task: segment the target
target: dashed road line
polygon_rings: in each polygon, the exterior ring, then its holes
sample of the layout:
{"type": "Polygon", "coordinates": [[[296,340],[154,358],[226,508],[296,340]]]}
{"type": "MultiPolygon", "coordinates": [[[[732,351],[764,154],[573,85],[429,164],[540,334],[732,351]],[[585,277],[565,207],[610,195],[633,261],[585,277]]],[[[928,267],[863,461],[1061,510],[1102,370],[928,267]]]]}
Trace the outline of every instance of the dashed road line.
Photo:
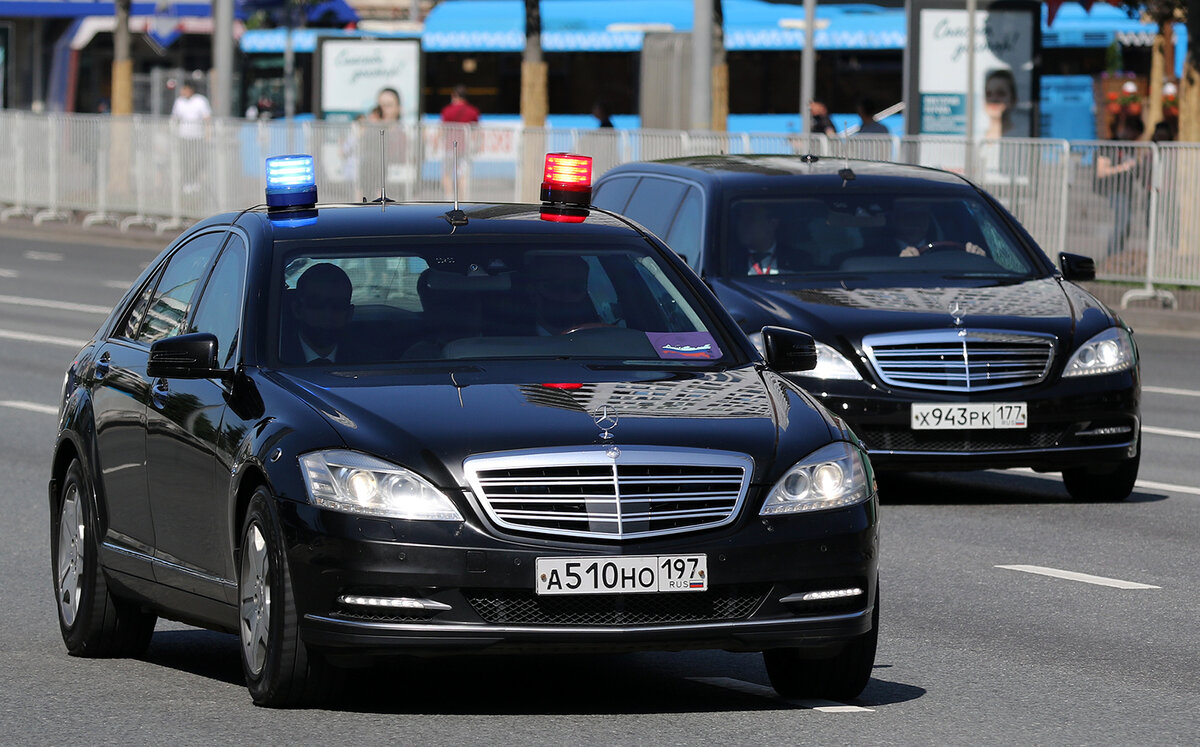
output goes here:
{"type": "Polygon", "coordinates": [[[1161,589],[1157,586],[1058,569],[1029,565],[995,565],[996,568],[1004,569],[1052,577],[1103,586],[1129,590],[1161,589]]]}
{"type": "Polygon", "coordinates": [[[10,330],[6,330],[0,329],[0,339],[7,339],[28,342],[57,345],[77,349],[81,348],[88,342],[84,339],[66,338],[48,335],[35,334],[10,330]]]}
{"type": "MultiPolygon", "coordinates": [[[[1136,487],[1147,489],[1181,493],[1200,496],[1200,487],[1181,485],[1138,479],[1135,483],[1136,487]]],[[[1044,473],[1035,471],[1029,468],[1014,468],[1010,470],[993,470],[993,472],[1000,473],[1008,472],[1017,473],[1027,476],[1047,480],[1059,481],[1061,479],[1058,473],[1044,473]]]]}
{"type": "Polygon", "coordinates": [[[23,255],[26,259],[38,261],[49,261],[54,262],[63,261],[64,257],[63,254],[55,252],[31,251],[26,251],[23,255]]]}
{"type": "Polygon", "coordinates": [[[1141,430],[1145,433],[1183,438],[1200,439],[1200,432],[1176,429],[1147,426],[1143,425],[1141,430]]]}
{"type": "Polygon", "coordinates": [[[1200,391],[1194,390],[1165,387],[1147,386],[1143,386],[1141,391],[1150,393],[1174,395],[1179,396],[1200,397],[1200,391]]]}
{"type": "Polygon", "coordinates": [[[775,690],[766,686],[727,677],[691,677],[689,680],[712,686],[773,700],[785,700],[790,704],[813,710],[830,713],[855,712],[873,712],[873,709],[850,705],[834,701],[815,699],[802,699],[794,700],[781,698],[775,690]]]}
{"type": "Polygon", "coordinates": [[[18,271],[4,268],[0,268],[0,278],[15,278],[19,276],[18,271]]]}
{"type": "Polygon", "coordinates": [[[133,283],[133,281],[111,281],[103,281],[102,284],[104,287],[121,290],[128,290],[133,283]]]}
{"type": "Polygon", "coordinates": [[[33,402],[6,400],[0,402],[0,406],[45,414],[57,415],[59,411],[58,407],[51,406],[33,402]]]}
{"type": "Polygon", "coordinates": [[[106,315],[111,311],[111,307],[45,299],[22,297],[6,295],[0,295],[0,303],[23,306],[54,309],[101,315],[106,315]]]}

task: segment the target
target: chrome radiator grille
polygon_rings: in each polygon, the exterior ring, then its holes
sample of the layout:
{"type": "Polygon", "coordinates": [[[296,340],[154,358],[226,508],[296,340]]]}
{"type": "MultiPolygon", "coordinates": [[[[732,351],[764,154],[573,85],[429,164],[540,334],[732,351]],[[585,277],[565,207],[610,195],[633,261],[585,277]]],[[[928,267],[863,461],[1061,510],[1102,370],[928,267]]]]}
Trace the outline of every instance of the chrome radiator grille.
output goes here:
{"type": "Polygon", "coordinates": [[[606,446],[588,450],[529,451],[468,458],[464,463],[468,482],[490,518],[501,527],[518,531],[559,536],[625,539],[678,533],[720,526],[733,521],[745,497],[752,469],[751,458],[727,452],[606,446]]]}
{"type": "Polygon", "coordinates": [[[946,329],[920,332],[871,335],[863,338],[863,348],[881,379],[891,386],[944,391],[983,391],[1031,385],[1044,380],[1051,366],[1055,342],[1054,336],[994,331],[946,329]]]}

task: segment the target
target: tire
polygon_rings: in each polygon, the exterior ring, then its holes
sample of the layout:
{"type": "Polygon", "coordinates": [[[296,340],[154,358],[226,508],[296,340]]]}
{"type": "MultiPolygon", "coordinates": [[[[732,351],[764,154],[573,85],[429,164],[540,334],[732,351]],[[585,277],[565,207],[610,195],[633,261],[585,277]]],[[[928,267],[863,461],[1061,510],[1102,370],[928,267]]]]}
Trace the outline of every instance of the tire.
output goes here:
{"type": "Polygon", "coordinates": [[[813,698],[843,701],[856,698],[866,687],[872,674],[877,646],[879,623],[879,598],[877,592],[872,613],[872,627],[870,631],[848,642],[842,650],[832,657],[813,658],[800,648],[769,649],[762,654],[770,682],[780,696],[794,699],[813,698]]]}
{"type": "Polygon", "coordinates": [[[321,704],[338,685],[338,673],[316,652],[310,651],[300,638],[292,584],[273,496],[265,487],[259,487],[252,497],[243,527],[238,557],[239,638],[245,682],[255,704],[268,707],[290,707],[321,704]]]}
{"type": "Polygon", "coordinates": [[[1062,471],[1064,485],[1073,499],[1083,502],[1122,502],[1133,492],[1139,469],[1140,451],[1139,456],[1113,464],[1100,464],[1066,469],[1062,471]]]}
{"type": "Polygon", "coordinates": [[[62,637],[70,655],[91,658],[140,656],[148,647],[157,619],[155,614],[143,611],[135,604],[115,597],[109,590],[107,580],[99,562],[98,528],[93,501],[79,461],[73,460],[66,471],[51,520],[51,553],[56,604],[62,637]]]}

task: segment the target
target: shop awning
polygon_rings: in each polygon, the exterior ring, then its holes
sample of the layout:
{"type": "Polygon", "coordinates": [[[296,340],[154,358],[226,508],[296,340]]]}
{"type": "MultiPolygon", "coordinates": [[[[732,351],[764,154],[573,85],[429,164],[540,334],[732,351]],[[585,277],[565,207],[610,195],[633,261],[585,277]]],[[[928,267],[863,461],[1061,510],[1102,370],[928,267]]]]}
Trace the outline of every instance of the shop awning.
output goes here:
{"type": "MultiPolygon", "coordinates": [[[[313,53],[316,49],[318,37],[359,38],[419,38],[421,33],[414,31],[395,31],[387,32],[337,29],[327,28],[303,28],[292,30],[293,51],[297,53],[313,53]]],[[[285,52],[288,30],[283,28],[247,30],[242,34],[239,43],[241,50],[246,53],[271,54],[281,54],[285,52]]]]}
{"type": "Polygon", "coordinates": [[[1042,43],[1044,48],[1075,47],[1109,47],[1114,41],[1127,46],[1152,46],[1157,29],[1154,24],[1146,24],[1135,18],[1130,18],[1125,10],[1100,2],[1092,5],[1090,11],[1086,11],[1078,2],[1066,2],[1058,9],[1053,24],[1048,26],[1048,8],[1042,4],[1042,43]]]}
{"type": "MultiPolygon", "coordinates": [[[[639,51],[645,31],[690,32],[692,28],[693,0],[541,0],[542,46],[546,52],[592,51],[639,51]]],[[[524,6],[522,0],[444,0],[433,8],[426,20],[422,46],[429,52],[520,51],[524,48],[524,6]]],[[[904,9],[853,4],[819,6],[815,40],[817,49],[900,49],[905,45],[904,9]]],[[[760,0],[725,0],[726,48],[732,50],[802,49],[804,39],[803,10],[801,6],[764,2],[760,0]]]]}
{"type": "MultiPolygon", "coordinates": [[[[114,16],[115,11],[114,3],[110,1],[88,0],[0,0],[0,17],[12,17],[77,18],[91,16],[114,16]]],[[[180,17],[211,17],[211,2],[198,2],[170,3],[166,4],[166,14],[160,2],[132,2],[131,15],[142,16],[163,15],[167,14],[180,17]]]]}

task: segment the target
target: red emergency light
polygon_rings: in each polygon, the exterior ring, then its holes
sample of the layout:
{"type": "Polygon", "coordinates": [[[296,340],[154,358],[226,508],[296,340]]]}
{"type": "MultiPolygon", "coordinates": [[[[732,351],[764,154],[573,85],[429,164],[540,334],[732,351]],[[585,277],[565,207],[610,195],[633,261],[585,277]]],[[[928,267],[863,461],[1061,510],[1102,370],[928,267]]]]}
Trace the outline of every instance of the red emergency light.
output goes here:
{"type": "Polygon", "coordinates": [[[543,202],[576,206],[587,206],[590,202],[591,193],[592,161],[591,157],[564,153],[548,153],[545,158],[544,178],[541,187],[541,198],[543,202]]]}

